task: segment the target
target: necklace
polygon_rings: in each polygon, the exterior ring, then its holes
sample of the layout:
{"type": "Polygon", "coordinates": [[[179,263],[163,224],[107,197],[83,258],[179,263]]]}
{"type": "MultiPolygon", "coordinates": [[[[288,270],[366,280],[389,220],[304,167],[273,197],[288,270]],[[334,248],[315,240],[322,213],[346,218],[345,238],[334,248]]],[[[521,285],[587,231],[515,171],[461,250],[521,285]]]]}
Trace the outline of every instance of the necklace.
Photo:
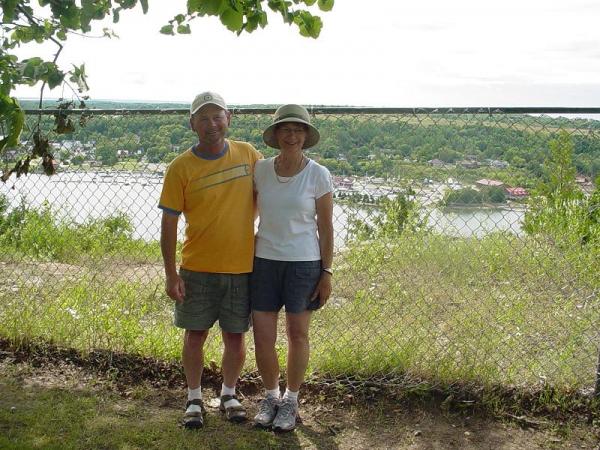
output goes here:
{"type": "Polygon", "coordinates": [[[304,154],[300,159],[299,163],[295,170],[293,175],[289,177],[280,177],[278,173],[277,174],[277,169],[280,168],[280,160],[278,155],[274,161],[274,170],[276,178],[279,183],[285,184],[291,182],[300,172],[305,159],[304,154]]]}

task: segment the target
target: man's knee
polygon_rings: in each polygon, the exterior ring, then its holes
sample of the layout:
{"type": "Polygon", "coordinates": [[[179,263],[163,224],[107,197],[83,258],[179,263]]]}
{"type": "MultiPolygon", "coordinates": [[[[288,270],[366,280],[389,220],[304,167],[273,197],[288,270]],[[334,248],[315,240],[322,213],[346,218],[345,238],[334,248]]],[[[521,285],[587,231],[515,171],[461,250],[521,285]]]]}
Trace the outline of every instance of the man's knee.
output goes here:
{"type": "Polygon", "coordinates": [[[204,344],[208,335],[208,330],[186,330],[184,336],[184,345],[191,347],[202,347],[204,344]]]}
{"type": "Polygon", "coordinates": [[[245,352],[245,346],[244,333],[237,333],[223,332],[222,334],[224,346],[226,351],[234,353],[241,353],[245,352]]]}

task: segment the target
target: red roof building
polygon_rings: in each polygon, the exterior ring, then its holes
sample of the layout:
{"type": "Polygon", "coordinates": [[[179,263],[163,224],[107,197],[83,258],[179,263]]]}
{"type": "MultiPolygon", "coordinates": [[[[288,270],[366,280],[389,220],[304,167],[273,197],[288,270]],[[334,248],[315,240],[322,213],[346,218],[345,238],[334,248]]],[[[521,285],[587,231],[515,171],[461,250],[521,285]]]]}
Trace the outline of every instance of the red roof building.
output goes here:
{"type": "Polygon", "coordinates": [[[500,187],[504,186],[504,183],[500,181],[496,180],[485,179],[481,179],[477,181],[476,180],[476,184],[480,186],[493,187],[500,187]]]}
{"type": "Polygon", "coordinates": [[[527,197],[529,194],[527,190],[521,187],[506,187],[505,190],[509,198],[514,199],[521,199],[527,197]]]}

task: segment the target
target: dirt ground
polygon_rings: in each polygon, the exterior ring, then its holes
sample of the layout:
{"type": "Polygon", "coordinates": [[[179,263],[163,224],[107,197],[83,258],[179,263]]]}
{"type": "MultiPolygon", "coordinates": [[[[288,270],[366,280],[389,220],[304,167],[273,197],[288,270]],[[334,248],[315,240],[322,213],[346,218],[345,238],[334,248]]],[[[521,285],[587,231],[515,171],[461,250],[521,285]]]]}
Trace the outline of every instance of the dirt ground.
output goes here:
{"type": "MultiPolygon", "coordinates": [[[[324,397],[313,393],[302,398],[301,411],[303,422],[295,432],[275,436],[276,448],[355,449],[564,449],[600,449],[600,431],[595,424],[588,424],[583,419],[574,418],[568,422],[532,417],[492,417],[488,414],[465,411],[450,412],[434,402],[392,401],[381,398],[357,401],[349,394],[336,397],[324,397]]],[[[129,402],[142,402],[150,414],[166,414],[170,417],[179,417],[182,411],[184,388],[180,381],[160,384],[146,380],[130,384],[108,372],[95,370],[75,358],[57,358],[53,356],[27,358],[5,347],[0,349],[0,393],[9,386],[17,386],[24,391],[56,388],[92,392],[95,397],[105,397],[116,403],[115,408],[126,408],[129,402]]],[[[205,401],[208,405],[208,421],[217,433],[224,428],[217,406],[215,380],[208,380],[204,385],[205,401]]],[[[240,389],[252,417],[259,400],[257,389],[246,382],[240,389]]],[[[251,434],[251,423],[238,425],[251,434]]],[[[273,440],[263,448],[274,448],[273,440]]],[[[173,427],[177,427],[177,421],[173,419],[173,427]]],[[[8,425],[0,423],[0,430],[8,425]]]]}

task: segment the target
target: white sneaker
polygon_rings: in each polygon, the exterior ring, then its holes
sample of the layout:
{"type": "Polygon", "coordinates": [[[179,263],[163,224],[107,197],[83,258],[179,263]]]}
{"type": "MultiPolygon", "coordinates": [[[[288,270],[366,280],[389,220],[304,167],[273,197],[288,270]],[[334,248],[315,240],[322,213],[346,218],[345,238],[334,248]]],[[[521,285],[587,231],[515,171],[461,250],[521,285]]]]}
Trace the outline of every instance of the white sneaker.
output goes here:
{"type": "Polygon", "coordinates": [[[281,402],[277,411],[276,417],[273,421],[272,426],[274,431],[290,431],[295,430],[298,413],[298,406],[297,402],[288,398],[284,398],[281,402]]]}

